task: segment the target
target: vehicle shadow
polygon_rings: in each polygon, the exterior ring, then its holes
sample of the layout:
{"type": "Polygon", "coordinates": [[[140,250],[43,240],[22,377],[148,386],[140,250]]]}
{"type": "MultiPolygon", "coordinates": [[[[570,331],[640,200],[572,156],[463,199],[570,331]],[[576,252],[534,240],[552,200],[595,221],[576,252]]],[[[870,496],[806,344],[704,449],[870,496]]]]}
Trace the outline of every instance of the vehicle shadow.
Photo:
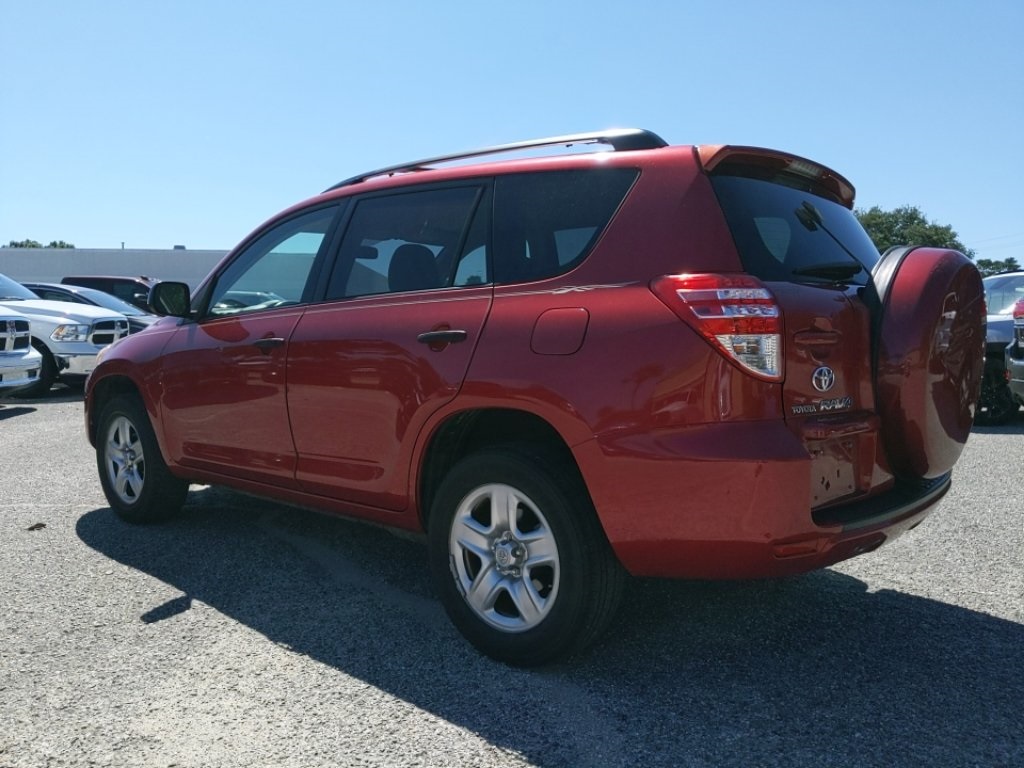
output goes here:
{"type": "Polygon", "coordinates": [[[0,401],[0,421],[22,415],[26,415],[35,412],[36,408],[10,404],[0,401]]]}
{"type": "Polygon", "coordinates": [[[971,429],[973,433],[999,435],[1020,435],[1024,434],[1024,420],[1017,420],[1003,425],[995,426],[975,426],[971,429]]]}
{"type": "Polygon", "coordinates": [[[376,528],[326,517],[219,489],[192,490],[182,517],[162,526],[135,527],[123,523],[108,508],[87,512],[77,523],[78,537],[92,549],[175,587],[184,594],[162,605],[148,606],[138,621],[152,624],[172,618],[200,601],[276,642],[430,712],[540,766],[690,765],[713,766],[1020,765],[1024,760],[1021,713],[1024,709],[1024,626],[948,604],[888,590],[870,592],[865,583],[832,570],[784,581],[728,583],[637,581],[632,583],[618,627],[600,647],[569,663],[538,670],[512,669],[479,656],[450,626],[428,583],[425,546],[376,528]]]}
{"type": "Polygon", "coordinates": [[[33,397],[20,397],[12,395],[7,395],[0,398],[0,407],[7,406],[43,405],[47,403],[64,403],[77,401],[81,402],[84,398],[84,391],[81,386],[58,383],[47,393],[33,397]]]}
{"type": "Polygon", "coordinates": [[[984,434],[1024,434],[1024,409],[1018,409],[1017,413],[1010,418],[1005,424],[993,425],[986,425],[976,424],[972,426],[972,432],[984,434]]]}

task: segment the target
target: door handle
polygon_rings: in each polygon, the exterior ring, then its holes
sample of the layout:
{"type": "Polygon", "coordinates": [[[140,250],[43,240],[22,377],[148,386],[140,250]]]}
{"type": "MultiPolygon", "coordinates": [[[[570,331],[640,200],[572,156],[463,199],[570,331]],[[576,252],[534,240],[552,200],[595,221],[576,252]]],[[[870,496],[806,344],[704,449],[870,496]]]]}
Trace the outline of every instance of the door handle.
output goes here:
{"type": "Polygon", "coordinates": [[[284,345],[286,339],[278,337],[270,337],[257,340],[252,343],[265,354],[268,354],[273,349],[284,345]]]}
{"type": "Polygon", "coordinates": [[[467,339],[468,335],[465,330],[449,330],[439,330],[422,333],[417,336],[417,341],[431,346],[462,342],[467,339]]]}

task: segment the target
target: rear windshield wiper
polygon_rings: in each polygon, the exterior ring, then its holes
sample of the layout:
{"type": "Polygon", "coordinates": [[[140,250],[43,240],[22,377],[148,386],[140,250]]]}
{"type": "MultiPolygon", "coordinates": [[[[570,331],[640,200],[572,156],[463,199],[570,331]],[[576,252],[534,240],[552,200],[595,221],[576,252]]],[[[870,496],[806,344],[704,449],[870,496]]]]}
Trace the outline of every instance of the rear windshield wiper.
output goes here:
{"type": "Polygon", "coordinates": [[[855,262],[833,262],[799,268],[792,270],[792,274],[800,276],[817,277],[839,281],[848,280],[864,270],[863,266],[855,262]]]}
{"type": "Polygon", "coordinates": [[[805,228],[812,232],[820,230],[824,232],[847,254],[852,258],[853,262],[831,262],[793,270],[793,274],[842,281],[852,278],[861,271],[867,271],[860,260],[826,225],[823,216],[813,204],[808,201],[804,201],[799,208],[794,211],[795,216],[805,228]]]}

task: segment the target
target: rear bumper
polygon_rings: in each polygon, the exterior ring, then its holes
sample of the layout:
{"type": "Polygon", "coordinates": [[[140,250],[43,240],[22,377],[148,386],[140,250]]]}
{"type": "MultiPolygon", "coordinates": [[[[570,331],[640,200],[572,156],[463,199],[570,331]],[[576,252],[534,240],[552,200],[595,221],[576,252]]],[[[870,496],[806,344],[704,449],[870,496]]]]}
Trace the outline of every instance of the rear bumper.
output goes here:
{"type": "Polygon", "coordinates": [[[759,423],[706,425],[670,434],[595,440],[576,448],[577,457],[605,531],[620,561],[633,575],[717,579],[776,577],[812,571],[873,550],[919,524],[950,488],[950,474],[918,484],[898,483],[885,492],[812,510],[816,476],[811,458],[800,440],[781,423],[759,423]]]}

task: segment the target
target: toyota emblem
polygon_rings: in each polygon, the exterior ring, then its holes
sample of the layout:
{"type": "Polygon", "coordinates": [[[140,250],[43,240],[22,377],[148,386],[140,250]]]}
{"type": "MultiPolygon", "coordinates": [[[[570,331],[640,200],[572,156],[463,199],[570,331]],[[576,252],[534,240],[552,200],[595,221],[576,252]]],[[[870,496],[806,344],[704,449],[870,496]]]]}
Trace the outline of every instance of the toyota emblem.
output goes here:
{"type": "Polygon", "coordinates": [[[816,390],[823,393],[829,391],[833,386],[835,382],[835,375],[832,369],[826,366],[823,366],[816,369],[812,375],[812,384],[816,390]]]}

